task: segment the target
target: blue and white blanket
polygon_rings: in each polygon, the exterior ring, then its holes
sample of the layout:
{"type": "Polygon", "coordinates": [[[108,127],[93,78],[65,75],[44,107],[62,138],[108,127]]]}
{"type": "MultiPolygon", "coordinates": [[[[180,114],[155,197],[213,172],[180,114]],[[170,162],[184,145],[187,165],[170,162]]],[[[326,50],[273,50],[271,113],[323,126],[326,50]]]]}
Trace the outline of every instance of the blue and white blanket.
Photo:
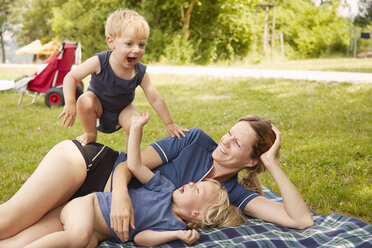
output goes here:
{"type": "MultiPolygon", "coordinates": [[[[330,247],[347,248],[351,247],[372,248],[372,225],[357,219],[338,214],[323,215],[317,215],[313,212],[314,225],[308,229],[302,230],[296,230],[269,223],[256,219],[250,218],[248,223],[243,225],[231,228],[216,228],[204,230],[198,230],[200,234],[200,239],[191,246],[192,247],[218,247],[222,248],[231,247],[251,247],[255,248],[286,247],[293,247],[297,248],[304,247],[330,247]]],[[[110,247],[116,248],[131,247],[138,247],[131,241],[121,245],[108,241],[100,243],[99,248],[110,247]]],[[[263,185],[264,196],[275,201],[281,201],[281,197],[263,185]]],[[[175,241],[157,247],[190,247],[184,243],[181,241],[175,241]]]]}

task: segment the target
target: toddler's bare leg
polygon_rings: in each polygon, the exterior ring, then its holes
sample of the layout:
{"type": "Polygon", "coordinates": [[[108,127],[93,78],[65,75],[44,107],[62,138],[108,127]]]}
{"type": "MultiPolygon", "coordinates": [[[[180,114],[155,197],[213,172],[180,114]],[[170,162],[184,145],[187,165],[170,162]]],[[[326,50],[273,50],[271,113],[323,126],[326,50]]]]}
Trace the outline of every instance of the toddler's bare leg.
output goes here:
{"type": "Polygon", "coordinates": [[[34,224],[26,229],[8,239],[0,240],[0,248],[15,248],[24,247],[34,241],[44,236],[54,232],[62,231],[63,227],[60,220],[60,216],[61,210],[63,206],[62,206],[53,210],[45,215],[44,217],[34,224]]]}
{"type": "Polygon", "coordinates": [[[94,229],[94,222],[95,218],[94,211],[94,194],[90,194],[85,196],[74,199],[65,206],[62,210],[60,217],[61,221],[63,225],[63,230],[58,232],[51,233],[37,240],[25,247],[25,248],[54,247],[86,247],[90,242],[94,229]]]}
{"type": "Polygon", "coordinates": [[[97,137],[96,122],[97,118],[101,116],[103,111],[102,106],[99,100],[93,92],[88,91],[79,97],[77,104],[77,111],[82,125],[85,133],[82,135],[76,138],[83,146],[91,142],[95,142],[97,137]]]}
{"type": "Polygon", "coordinates": [[[65,202],[75,193],[85,180],[86,176],[86,167],[85,160],[76,146],[72,141],[67,140],[59,143],[51,149],[41,162],[38,167],[30,177],[12,198],[6,202],[0,205],[0,240],[10,237],[30,226],[39,220],[49,211],[65,202]]]}
{"type": "Polygon", "coordinates": [[[126,144],[128,144],[128,140],[130,127],[131,119],[133,115],[138,115],[139,113],[134,104],[129,104],[128,106],[121,111],[118,121],[120,126],[123,128],[126,133],[126,144]]]}

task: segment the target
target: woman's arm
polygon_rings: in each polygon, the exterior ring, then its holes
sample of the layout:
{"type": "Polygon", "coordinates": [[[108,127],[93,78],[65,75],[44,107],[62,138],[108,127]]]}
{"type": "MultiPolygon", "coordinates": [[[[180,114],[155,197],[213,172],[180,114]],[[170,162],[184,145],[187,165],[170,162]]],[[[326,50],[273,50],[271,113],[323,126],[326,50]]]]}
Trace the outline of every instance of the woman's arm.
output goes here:
{"type": "MultiPolygon", "coordinates": [[[[111,227],[122,241],[127,241],[129,237],[129,224],[134,230],[135,226],[134,214],[133,209],[129,195],[127,186],[132,177],[132,173],[130,171],[127,166],[127,162],[126,161],[119,164],[116,168],[113,174],[113,180],[112,201],[110,217],[111,221],[111,227]]],[[[163,164],[161,158],[157,152],[153,147],[150,146],[141,152],[141,157],[142,163],[151,169],[155,168],[163,164]]]]}
{"type": "Polygon", "coordinates": [[[148,247],[150,247],[158,245],[179,239],[190,245],[199,239],[200,235],[197,231],[193,229],[194,230],[187,230],[165,231],[159,231],[145,230],[137,234],[134,238],[134,242],[138,245],[148,247]]]}
{"type": "Polygon", "coordinates": [[[274,179],[280,191],[284,203],[279,203],[271,201],[263,197],[257,197],[248,203],[244,209],[244,213],[256,218],[271,222],[292,228],[303,229],[313,225],[313,220],[309,210],[306,205],[301,195],[280,167],[279,162],[276,156],[280,149],[281,143],[281,135],[278,129],[273,125],[273,129],[276,135],[276,139],[272,147],[265,153],[261,155],[261,160],[274,179]]]}

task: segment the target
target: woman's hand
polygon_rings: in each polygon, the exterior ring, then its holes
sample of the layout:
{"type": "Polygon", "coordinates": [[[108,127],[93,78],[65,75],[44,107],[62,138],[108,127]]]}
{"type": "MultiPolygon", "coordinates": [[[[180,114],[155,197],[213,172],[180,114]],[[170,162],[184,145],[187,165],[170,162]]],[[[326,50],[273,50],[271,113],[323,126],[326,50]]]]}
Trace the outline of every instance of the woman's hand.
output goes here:
{"type": "Polygon", "coordinates": [[[200,238],[200,236],[198,232],[194,229],[190,230],[179,230],[177,235],[179,239],[186,243],[190,245],[200,238]]]}
{"type": "Polygon", "coordinates": [[[273,161],[277,161],[279,157],[279,151],[281,147],[281,134],[279,130],[273,125],[272,124],[272,129],[274,132],[276,136],[275,142],[274,143],[269,150],[262,154],[260,157],[261,160],[264,164],[266,166],[272,162],[273,161]]]}
{"type": "Polygon", "coordinates": [[[184,132],[189,132],[189,130],[184,128],[180,127],[174,123],[171,123],[166,125],[167,132],[171,135],[172,139],[175,135],[178,139],[180,139],[182,135],[182,137],[186,137],[185,136],[184,132]]]}
{"type": "Polygon", "coordinates": [[[111,223],[111,227],[118,236],[122,241],[127,241],[129,237],[129,224],[135,230],[134,219],[134,212],[133,208],[129,194],[122,191],[117,191],[113,190],[112,195],[112,201],[110,217],[111,223]]]}

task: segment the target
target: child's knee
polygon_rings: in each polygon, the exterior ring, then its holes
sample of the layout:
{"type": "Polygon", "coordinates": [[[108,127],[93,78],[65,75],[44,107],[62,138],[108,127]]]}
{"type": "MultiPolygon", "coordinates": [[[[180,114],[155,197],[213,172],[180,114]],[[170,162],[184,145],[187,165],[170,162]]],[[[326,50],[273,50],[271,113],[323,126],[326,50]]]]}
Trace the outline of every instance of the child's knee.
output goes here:
{"type": "Polygon", "coordinates": [[[94,103],[93,97],[88,94],[84,94],[80,96],[77,101],[77,108],[80,110],[93,109],[94,103]]]}
{"type": "Polygon", "coordinates": [[[68,239],[70,244],[70,247],[85,247],[90,243],[91,235],[92,237],[91,233],[85,230],[72,230],[65,233],[68,235],[68,239]]]}
{"type": "Polygon", "coordinates": [[[131,119],[134,115],[139,115],[139,112],[137,110],[133,109],[130,110],[132,111],[126,111],[125,109],[120,113],[118,121],[120,126],[122,127],[127,134],[129,134],[131,119]]]}

